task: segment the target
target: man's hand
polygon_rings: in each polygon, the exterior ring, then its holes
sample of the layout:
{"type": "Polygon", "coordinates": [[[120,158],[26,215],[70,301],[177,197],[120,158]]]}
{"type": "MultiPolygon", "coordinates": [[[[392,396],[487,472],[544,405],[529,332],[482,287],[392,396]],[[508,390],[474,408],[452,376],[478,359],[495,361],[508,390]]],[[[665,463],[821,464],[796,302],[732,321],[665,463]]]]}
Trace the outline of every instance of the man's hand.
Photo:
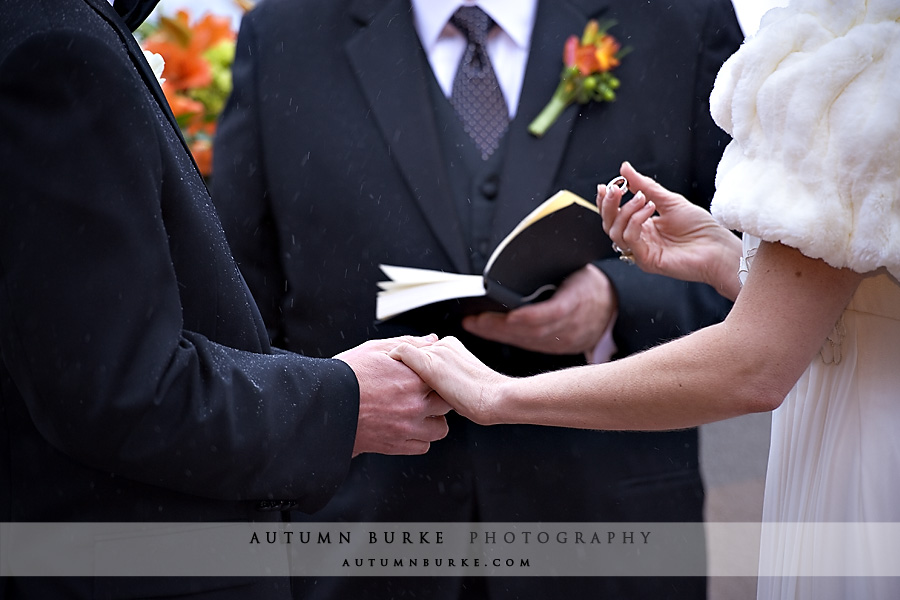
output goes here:
{"type": "Polygon", "coordinates": [[[388,353],[401,343],[407,343],[419,348],[437,341],[437,336],[406,337],[370,341],[335,356],[352,368],[359,382],[360,402],[358,423],[353,456],[366,452],[409,455],[422,454],[428,451],[431,442],[441,439],[448,434],[448,426],[444,415],[452,408],[411,370],[401,362],[390,357],[388,353]]]}
{"type": "Polygon", "coordinates": [[[465,318],[462,323],[466,331],[483,338],[520,347],[529,350],[550,354],[577,354],[591,351],[601,338],[618,306],[617,300],[607,277],[593,265],[589,264],[570,276],[560,287],[551,298],[545,301],[521,307],[505,314],[488,312],[465,318]]]}

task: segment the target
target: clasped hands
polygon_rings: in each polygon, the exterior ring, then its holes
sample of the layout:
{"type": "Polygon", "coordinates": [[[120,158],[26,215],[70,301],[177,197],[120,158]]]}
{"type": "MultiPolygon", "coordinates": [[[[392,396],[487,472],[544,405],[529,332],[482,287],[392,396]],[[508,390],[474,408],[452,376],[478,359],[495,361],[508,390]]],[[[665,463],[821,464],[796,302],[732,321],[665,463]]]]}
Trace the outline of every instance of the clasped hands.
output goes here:
{"type": "Polygon", "coordinates": [[[359,387],[359,411],[353,456],[363,453],[406,455],[425,454],[432,443],[448,435],[448,426],[445,416],[452,408],[427,384],[402,362],[388,355],[400,344],[412,349],[419,348],[435,343],[438,339],[435,334],[422,337],[405,336],[396,338],[371,340],[335,356],[350,366],[356,376],[359,387]]]}
{"type": "MultiPolygon", "coordinates": [[[[453,336],[439,340],[434,336],[372,341],[337,357],[350,361],[361,383],[360,421],[355,452],[414,454],[427,452],[430,443],[447,434],[446,413],[451,409],[481,425],[515,421],[519,382],[487,367],[453,336]],[[368,345],[378,360],[366,360],[355,366],[349,359],[368,345]]],[[[603,228],[615,245],[643,270],[685,280],[709,283],[733,299],[737,292],[721,282],[733,280],[734,266],[729,258],[740,242],[706,211],[640,173],[626,161],[619,170],[635,197],[621,205],[626,189],[620,184],[598,185],[597,203],[603,218],[603,228]]],[[[589,352],[601,338],[616,311],[618,301],[606,276],[591,264],[571,275],[550,299],[502,314],[489,312],[463,319],[463,328],[480,337],[536,351],[559,354],[589,352]]]]}

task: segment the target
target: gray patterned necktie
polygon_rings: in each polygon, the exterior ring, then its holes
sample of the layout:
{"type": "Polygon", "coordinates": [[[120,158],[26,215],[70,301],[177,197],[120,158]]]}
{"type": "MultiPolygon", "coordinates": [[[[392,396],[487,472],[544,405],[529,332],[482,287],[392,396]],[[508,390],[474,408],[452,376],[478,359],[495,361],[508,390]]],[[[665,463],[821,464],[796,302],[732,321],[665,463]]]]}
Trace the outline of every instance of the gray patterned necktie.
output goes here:
{"type": "Polygon", "coordinates": [[[485,160],[496,150],[509,122],[508,108],[486,50],[485,43],[489,31],[495,23],[483,10],[476,6],[463,6],[458,9],[449,21],[462,32],[468,40],[467,47],[460,62],[453,85],[450,102],[461,119],[465,130],[476,144],[485,160]]]}

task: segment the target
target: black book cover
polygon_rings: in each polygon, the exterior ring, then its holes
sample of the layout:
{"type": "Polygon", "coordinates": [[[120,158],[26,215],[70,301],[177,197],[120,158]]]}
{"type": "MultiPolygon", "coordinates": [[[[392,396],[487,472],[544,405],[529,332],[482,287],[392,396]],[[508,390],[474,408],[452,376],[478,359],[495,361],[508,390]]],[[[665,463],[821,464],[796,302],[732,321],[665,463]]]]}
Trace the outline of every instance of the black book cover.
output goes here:
{"type": "Polygon", "coordinates": [[[507,310],[549,297],[564,279],[588,263],[601,258],[607,250],[602,227],[602,219],[596,206],[564,189],[547,200],[520,222],[494,251],[482,275],[466,275],[386,265],[380,266],[390,280],[379,284],[377,318],[381,321],[420,307],[446,301],[460,304],[453,311],[471,314],[485,310],[507,310]]]}

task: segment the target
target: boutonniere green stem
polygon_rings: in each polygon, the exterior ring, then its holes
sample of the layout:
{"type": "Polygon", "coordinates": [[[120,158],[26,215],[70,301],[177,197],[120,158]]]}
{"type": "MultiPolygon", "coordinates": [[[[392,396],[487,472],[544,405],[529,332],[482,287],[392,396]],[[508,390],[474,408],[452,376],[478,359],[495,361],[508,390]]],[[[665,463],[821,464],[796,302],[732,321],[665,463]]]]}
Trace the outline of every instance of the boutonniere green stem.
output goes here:
{"type": "Polygon", "coordinates": [[[557,119],[566,107],[575,102],[582,104],[592,101],[614,102],[616,96],[615,92],[620,86],[619,80],[610,72],[620,64],[621,59],[629,50],[623,50],[617,40],[606,32],[616,23],[610,21],[601,25],[598,21],[592,20],[587,23],[581,39],[574,35],[569,37],[564,45],[563,58],[564,66],[558,87],[549,102],[528,127],[528,132],[540,138],[557,119]]]}

